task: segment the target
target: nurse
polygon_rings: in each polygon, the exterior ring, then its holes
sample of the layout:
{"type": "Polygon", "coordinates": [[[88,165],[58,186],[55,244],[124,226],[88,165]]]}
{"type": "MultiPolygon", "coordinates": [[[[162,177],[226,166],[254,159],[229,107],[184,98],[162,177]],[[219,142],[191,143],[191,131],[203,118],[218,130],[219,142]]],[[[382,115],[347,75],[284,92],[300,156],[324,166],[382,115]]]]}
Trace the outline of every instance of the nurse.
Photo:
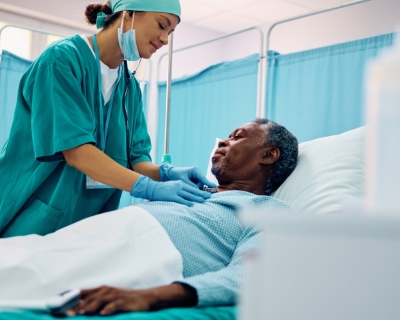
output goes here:
{"type": "Polygon", "coordinates": [[[132,196],[151,200],[172,201],[189,205],[209,198],[209,193],[198,190],[203,185],[216,186],[204,177],[196,167],[180,168],[166,164],[159,166],[152,164],[149,153],[151,145],[142,108],[142,97],[138,83],[128,72],[126,61],[151,57],[154,52],[168,43],[168,35],[173,32],[180,20],[180,0],[111,0],[105,4],[89,4],[85,13],[88,22],[102,29],[99,33],[90,37],[76,35],[62,40],[47,48],[22,77],[19,88],[16,108],[10,136],[0,155],[0,237],[34,234],[44,235],[93,215],[117,209],[122,190],[129,191],[132,196]]]}

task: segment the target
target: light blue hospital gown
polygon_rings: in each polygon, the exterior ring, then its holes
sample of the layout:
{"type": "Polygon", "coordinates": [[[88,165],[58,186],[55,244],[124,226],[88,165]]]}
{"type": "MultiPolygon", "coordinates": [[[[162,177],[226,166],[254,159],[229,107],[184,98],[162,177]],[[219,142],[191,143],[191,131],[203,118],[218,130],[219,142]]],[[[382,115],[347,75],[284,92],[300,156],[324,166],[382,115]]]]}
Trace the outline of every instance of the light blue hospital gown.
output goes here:
{"type": "Polygon", "coordinates": [[[241,278],[242,255],[256,251],[258,239],[256,227],[243,226],[238,219],[238,209],[261,205],[266,214],[279,210],[290,210],[285,203],[271,197],[257,195],[242,191],[227,191],[213,194],[211,198],[203,203],[197,203],[190,207],[170,202],[145,202],[137,205],[148,211],[158,220],[168,233],[172,241],[183,257],[183,270],[184,280],[180,283],[185,283],[195,288],[198,296],[198,306],[222,305],[235,303],[240,286],[241,278]]]}

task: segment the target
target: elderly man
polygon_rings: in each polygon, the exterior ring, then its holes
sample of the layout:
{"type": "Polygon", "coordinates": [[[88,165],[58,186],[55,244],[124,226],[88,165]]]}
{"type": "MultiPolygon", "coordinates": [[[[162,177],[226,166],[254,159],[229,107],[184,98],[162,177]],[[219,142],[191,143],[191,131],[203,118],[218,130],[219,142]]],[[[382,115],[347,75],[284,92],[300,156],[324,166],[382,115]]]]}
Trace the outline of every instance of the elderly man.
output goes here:
{"type": "Polygon", "coordinates": [[[212,159],[212,171],[220,184],[213,192],[212,197],[202,203],[195,203],[192,207],[166,202],[145,202],[134,206],[145,210],[154,217],[167,233],[175,248],[180,252],[183,263],[183,279],[174,279],[167,284],[146,289],[119,289],[105,286],[81,291],[82,302],[70,313],[97,312],[103,314],[109,314],[120,311],[154,310],[172,307],[205,306],[234,304],[240,285],[242,256],[252,252],[257,248],[257,230],[253,227],[242,226],[237,217],[238,208],[260,205],[265,212],[288,209],[287,205],[268,196],[279,187],[295,168],[298,154],[298,143],[296,138],[284,127],[266,119],[258,119],[239,127],[230,134],[228,139],[221,141],[212,159]]]}

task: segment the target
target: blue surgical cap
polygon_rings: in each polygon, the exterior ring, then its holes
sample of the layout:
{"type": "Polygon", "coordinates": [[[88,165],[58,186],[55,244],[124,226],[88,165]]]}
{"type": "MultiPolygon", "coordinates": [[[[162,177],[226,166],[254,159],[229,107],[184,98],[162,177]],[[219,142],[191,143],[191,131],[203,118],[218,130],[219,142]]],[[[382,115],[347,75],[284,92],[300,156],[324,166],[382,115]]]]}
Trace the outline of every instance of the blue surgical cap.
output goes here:
{"type": "Polygon", "coordinates": [[[177,16],[180,22],[181,9],[179,0],[109,0],[110,5],[112,12],[116,12],[125,10],[142,11],[149,12],[147,11],[154,12],[161,12],[173,14],[177,16]]]}
{"type": "MultiPolygon", "coordinates": [[[[111,9],[113,13],[125,10],[139,11],[150,12],[161,12],[173,14],[178,17],[178,22],[180,22],[181,9],[179,0],[109,0],[108,2],[111,9]]],[[[106,16],[103,12],[99,12],[97,16],[96,24],[97,28],[103,28],[106,20],[106,16]]]]}

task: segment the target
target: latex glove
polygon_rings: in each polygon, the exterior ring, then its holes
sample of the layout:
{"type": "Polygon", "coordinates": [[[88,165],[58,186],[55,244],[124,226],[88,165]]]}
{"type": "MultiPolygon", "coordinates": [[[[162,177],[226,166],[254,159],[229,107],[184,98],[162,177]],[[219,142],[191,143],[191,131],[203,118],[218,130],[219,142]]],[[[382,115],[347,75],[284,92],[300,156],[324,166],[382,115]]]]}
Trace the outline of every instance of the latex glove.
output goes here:
{"type": "Polygon", "coordinates": [[[167,163],[160,165],[159,170],[160,176],[162,181],[180,180],[193,187],[197,188],[201,188],[205,185],[212,188],[218,187],[215,184],[207,179],[206,178],[197,167],[175,167],[167,163]]]}
{"type": "Polygon", "coordinates": [[[157,182],[145,176],[141,175],[132,188],[131,193],[130,191],[131,196],[150,200],[175,202],[189,206],[193,206],[193,202],[204,202],[204,200],[210,198],[211,194],[207,192],[199,190],[197,187],[193,187],[181,181],[177,181],[157,182]]]}

